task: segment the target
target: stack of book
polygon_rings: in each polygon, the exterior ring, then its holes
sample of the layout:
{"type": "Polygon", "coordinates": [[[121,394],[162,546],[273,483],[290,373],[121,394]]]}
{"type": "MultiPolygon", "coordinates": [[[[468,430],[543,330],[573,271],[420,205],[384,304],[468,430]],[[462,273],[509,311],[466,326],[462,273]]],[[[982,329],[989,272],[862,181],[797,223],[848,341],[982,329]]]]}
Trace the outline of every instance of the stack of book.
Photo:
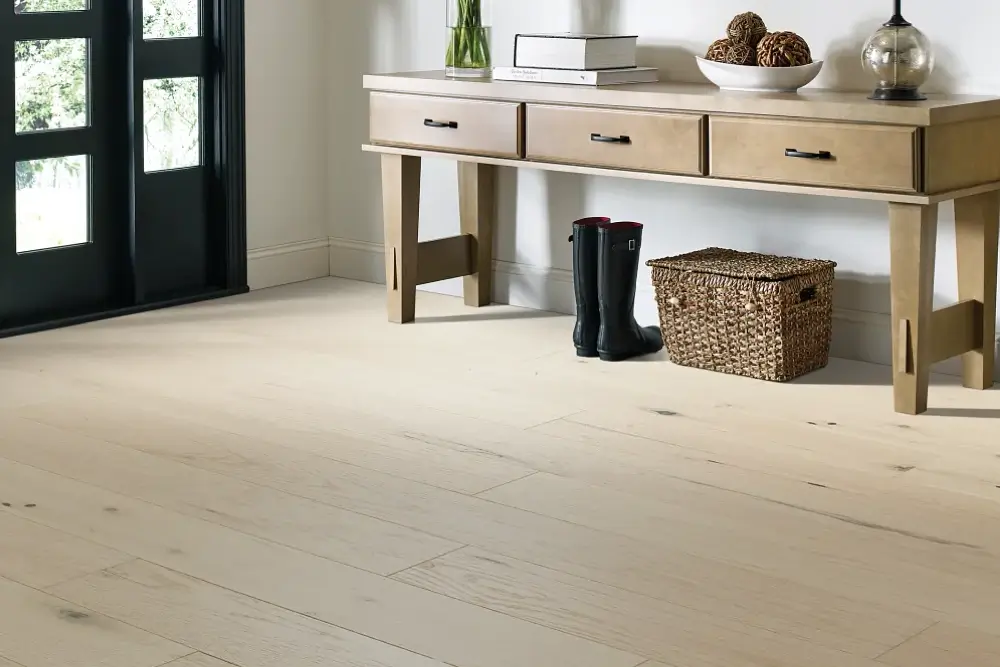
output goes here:
{"type": "Polygon", "coordinates": [[[657,68],[637,66],[637,36],[582,34],[567,33],[563,34],[519,34],[515,36],[514,63],[513,67],[495,67],[492,78],[499,80],[585,85],[596,86],[617,84],[654,82],[658,80],[657,68]]]}

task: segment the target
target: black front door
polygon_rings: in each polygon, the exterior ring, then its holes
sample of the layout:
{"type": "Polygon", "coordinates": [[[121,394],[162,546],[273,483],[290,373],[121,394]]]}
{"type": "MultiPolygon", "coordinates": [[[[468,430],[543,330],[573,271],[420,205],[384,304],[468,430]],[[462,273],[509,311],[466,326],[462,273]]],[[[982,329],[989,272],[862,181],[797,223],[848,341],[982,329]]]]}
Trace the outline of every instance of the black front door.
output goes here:
{"type": "Polygon", "coordinates": [[[243,15],[231,10],[242,0],[13,0],[13,9],[0,10],[0,334],[44,324],[245,290],[245,260],[239,257],[243,233],[233,233],[244,207],[234,204],[233,189],[241,196],[242,156],[233,146],[242,147],[242,98],[242,86],[231,81],[235,73],[242,77],[242,41],[219,30],[243,15]],[[240,55],[239,63],[225,63],[222,54],[240,55]]]}
{"type": "Polygon", "coordinates": [[[14,13],[0,19],[0,129],[3,141],[0,159],[0,328],[50,318],[56,318],[123,305],[128,300],[126,221],[117,202],[127,190],[118,186],[128,174],[122,161],[122,130],[129,122],[121,105],[122,95],[116,88],[120,54],[114,53],[114,0],[14,0],[14,13]]]}

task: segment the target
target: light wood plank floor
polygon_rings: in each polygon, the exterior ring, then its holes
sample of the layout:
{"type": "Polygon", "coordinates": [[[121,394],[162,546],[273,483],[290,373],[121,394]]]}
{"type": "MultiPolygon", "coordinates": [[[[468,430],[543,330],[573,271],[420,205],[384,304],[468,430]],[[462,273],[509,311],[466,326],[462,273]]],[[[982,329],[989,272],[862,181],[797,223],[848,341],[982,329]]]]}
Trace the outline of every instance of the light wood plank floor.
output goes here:
{"type": "Polygon", "coordinates": [[[417,324],[386,324],[381,287],[330,279],[0,342],[0,667],[326,667],[995,667],[1000,664],[1000,392],[964,391],[954,378],[935,377],[930,414],[913,418],[893,414],[888,368],[841,361],[796,383],[777,385],[678,368],[663,360],[609,364],[574,357],[570,318],[503,307],[467,310],[458,299],[420,294],[417,324]]]}

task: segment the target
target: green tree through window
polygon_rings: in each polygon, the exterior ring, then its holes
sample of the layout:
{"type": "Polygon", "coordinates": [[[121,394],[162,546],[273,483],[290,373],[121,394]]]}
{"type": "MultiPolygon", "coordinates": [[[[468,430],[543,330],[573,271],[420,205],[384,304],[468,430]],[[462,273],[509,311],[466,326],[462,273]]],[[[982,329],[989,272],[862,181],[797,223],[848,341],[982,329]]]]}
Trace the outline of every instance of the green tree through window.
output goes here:
{"type": "MultiPolygon", "coordinates": [[[[87,123],[88,97],[88,61],[86,40],[72,39],[39,39],[15,41],[15,79],[16,95],[15,124],[18,132],[48,131],[82,126],[87,123]]],[[[199,35],[198,14],[198,0],[143,0],[143,34],[148,38],[182,38],[199,35]]],[[[161,80],[153,86],[155,94],[145,96],[145,120],[147,124],[152,119],[184,119],[190,123],[198,124],[197,89],[193,101],[190,87],[180,86],[170,80],[161,80]]],[[[86,10],[88,0],[13,0],[14,14],[86,10]]],[[[19,162],[16,171],[17,188],[31,187],[41,175],[41,169],[69,169],[72,162],[64,160],[19,162]]],[[[171,138],[147,131],[147,146],[172,146],[171,138]]],[[[167,133],[172,127],[169,122],[158,122],[154,128],[167,133]]]]}

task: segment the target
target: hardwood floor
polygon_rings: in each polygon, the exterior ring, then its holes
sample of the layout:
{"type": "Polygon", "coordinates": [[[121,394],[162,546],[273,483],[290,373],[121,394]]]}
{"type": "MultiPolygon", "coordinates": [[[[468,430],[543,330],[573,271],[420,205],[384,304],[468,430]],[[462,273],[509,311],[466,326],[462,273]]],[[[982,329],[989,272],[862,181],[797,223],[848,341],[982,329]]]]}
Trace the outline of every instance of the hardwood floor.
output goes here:
{"type": "Polygon", "coordinates": [[[997,667],[1000,654],[1000,392],[965,391],[956,378],[935,377],[930,414],[909,418],[893,412],[888,368],[842,361],[795,383],[777,385],[678,368],[658,359],[610,365],[573,356],[570,318],[503,307],[468,309],[457,299],[420,293],[417,323],[401,326],[386,323],[382,287],[329,279],[0,342],[0,667],[327,667],[997,667]]]}

